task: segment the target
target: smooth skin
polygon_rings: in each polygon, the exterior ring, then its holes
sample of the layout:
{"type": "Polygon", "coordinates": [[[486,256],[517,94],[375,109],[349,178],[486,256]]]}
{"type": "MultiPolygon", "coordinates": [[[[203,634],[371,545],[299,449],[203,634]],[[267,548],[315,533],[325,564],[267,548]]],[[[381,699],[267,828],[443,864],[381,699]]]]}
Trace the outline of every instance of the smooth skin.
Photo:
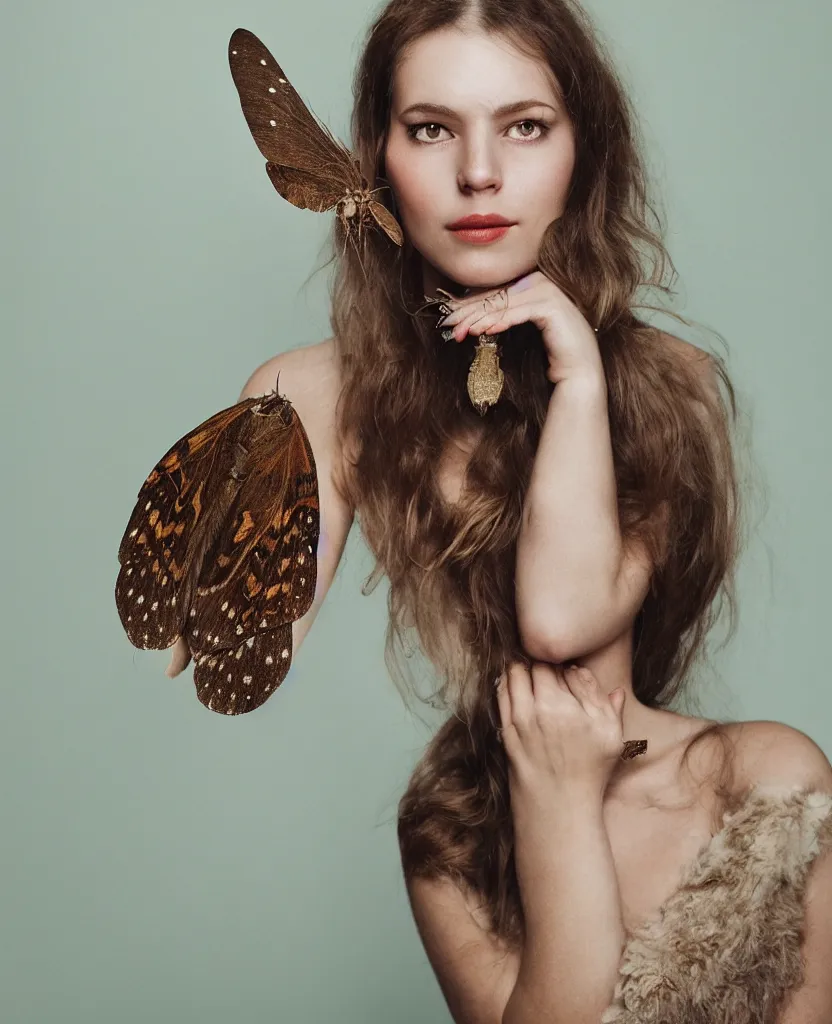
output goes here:
{"type": "Polygon", "coordinates": [[[529,59],[497,36],[455,25],[416,40],[404,53],[395,71],[392,108],[385,157],[386,176],[396,197],[400,220],[413,245],[423,256],[426,294],[440,285],[450,290],[499,287],[535,269],[544,230],[563,213],[575,162],[575,133],[559,95],[559,88],[545,65],[529,59]],[[496,213],[516,222],[500,240],[480,247],[458,239],[445,225],[472,213],[496,213]],[[495,114],[499,107],[528,100],[539,101],[513,113],[495,114]],[[426,103],[448,106],[455,114],[440,114],[411,106],[426,103]]]}
{"type": "MultiPolygon", "coordinates": [[[[713,766],[713,745],[692,760],[689,778],[679,775],[679,753],[706,721],[667,710],[646,708],[632,694],[631,620],[625,631],[603,648],[581,658],[581,674],[557,665],[510,666],[511,683],[498,692],[503,734],[525,839],[518,851],[532,898],[529,909],[541,948],[556,949],[565,967],[575,942],[562,944],[556,934],[565,920],[580,938],[610,934],[612,945],[591,961],[563,974],[557,994],[546,991],[555,982],[550,959],[537,973],[487,935],[475,904],[447,881],[413,880],[407,889],[421,938],[455,1020],[469,1024],[510,1024],[541,1019],[541,1011],[556,1004],[574,1024],[579,993],[607,988],[621,933],[621,909],[631,918],[647,916],[675,886],[679,869],[710,835],[708,794],[696,791],[713,766]],[[617,758],[624,738],[649,738],[648,753],[625,763],[617,758]],[[564,831],[571,833],[571,865],[553,865],[548,855],[555,833],[566,850],[564,831]],[[570,907],[576,889],[595,896],[570,907]],[[546,896],[557,892],[558,907],[546,909],[546,896]],[[565,1007],[563,998],[572,986],[576,1002],[565,1007]],[[585,871],[582,883],[570,871],[585,871]],[[562,794],[580,793],[577,802],[562,794]]],[[[539,280],[534,295],[515,295],[514,314],[500,315],[512,284],[536,271],[537,253],[546,227],[563,212],[575,161],[575,133],[547,67],[471,24],[460,24],[417,39],[403,55],[395,72],[385,169],[405,232],[422,256],[425,294],[441,287],[461,298],[448,322],[458,341],[468,333],[499,333],[523,303],[536,303],[542,331],[551,328],[550,371],[558,374],[556,317],[561,330],[561,352],[589,351],[592,328],[539,280]],[[446,226],[471,213],[497,213],[516,222],[503,237],[487,245],[466,244],[446,226]],[[532,99],[536,103],[510,113],[496,113],[499,106],[532,99]],[[451,112],[427,109],[424,104],[444,104],[451,112]]],[[[737,789],[762,781],[832,789],[832,769],[823,751],[805,734],[779,722],[743,722],[729,728],[737,745],[737,789]]],[[[815,870],[807,894],[807,984],[778,1024],[818,1024],[828,1018],[832,997],[822,966],[832,952],[832,932],[823,919],[832,901],[832,859],[827,857],[815,870]]],[[[700,366],[703,354],[694,346],[666,334],[667,343],[700,366]]]]}

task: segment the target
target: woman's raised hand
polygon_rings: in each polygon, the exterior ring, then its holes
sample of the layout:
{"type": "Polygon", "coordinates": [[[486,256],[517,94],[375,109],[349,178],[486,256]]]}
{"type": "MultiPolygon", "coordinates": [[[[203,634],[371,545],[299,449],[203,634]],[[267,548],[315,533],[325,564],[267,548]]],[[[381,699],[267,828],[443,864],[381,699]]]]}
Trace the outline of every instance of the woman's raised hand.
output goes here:
{"type": "Polygon", "coordinates": [[[513,772],[520,783],[536,788],[545,787],[558,794],[566,787],[576,787],[602,795],[623,748],[622,711],[626,692],[620,688],[606,695],[589,669],[533,662],[530,670],[521,662],[513,662],[500,678],[497,689],[503,744],[513,772]]]}

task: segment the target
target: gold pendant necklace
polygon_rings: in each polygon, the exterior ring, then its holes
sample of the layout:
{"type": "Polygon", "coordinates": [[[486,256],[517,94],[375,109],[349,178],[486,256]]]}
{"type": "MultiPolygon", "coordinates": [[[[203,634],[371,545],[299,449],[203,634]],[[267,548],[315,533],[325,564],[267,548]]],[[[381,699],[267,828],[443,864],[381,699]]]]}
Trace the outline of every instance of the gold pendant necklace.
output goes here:
{"type": "Polygon", "coordinates": [[[479,414],[484,415],[488,408],[497,402],[502,392],[504,375],[499,363],[499,348],[496,340],[481,335],[476,346],[473,361],[469,369],[467,380],[467,388],[470,400],[479,414]]]}
{"type": "MultiPolygon", "coordinates": [[[[504,375],[499,363],[499,350],[497,340],[480,334],[475,349],[474,357],[467,376],[467,390],[473,406],[481,416],[498,401],[503,389],[504,375]]],[[[452,309],[440,300],[432,300],[425,297],[430,302],[440,302],[439,311],[446,315],[452,309]]],[[[439,286],[436,291],[445,299],[455,299],[454,295],[439,286]]],[[[451,340],[452,331],[442,331],[443,338],[447,341],[451,340]]]]}

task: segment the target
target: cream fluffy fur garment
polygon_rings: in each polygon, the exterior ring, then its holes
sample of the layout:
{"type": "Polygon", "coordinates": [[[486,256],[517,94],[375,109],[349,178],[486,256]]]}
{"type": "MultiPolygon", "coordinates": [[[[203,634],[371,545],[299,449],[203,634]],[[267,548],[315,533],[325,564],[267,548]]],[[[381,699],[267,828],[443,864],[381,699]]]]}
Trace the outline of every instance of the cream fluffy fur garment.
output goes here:
{"type": "Polygon", "coordinates": [[[832,795],[804,788],[758,785],[750,788],[738,809],[723,816],[723,826],[685,869],[681,884],[650,920],[629,935],[623,953],[613,1000],[600,1019],[603,1024],[775,1024],[790,991],[803,981],[802,943],[806,877],[814,858],[832,845],[832,795]]]}

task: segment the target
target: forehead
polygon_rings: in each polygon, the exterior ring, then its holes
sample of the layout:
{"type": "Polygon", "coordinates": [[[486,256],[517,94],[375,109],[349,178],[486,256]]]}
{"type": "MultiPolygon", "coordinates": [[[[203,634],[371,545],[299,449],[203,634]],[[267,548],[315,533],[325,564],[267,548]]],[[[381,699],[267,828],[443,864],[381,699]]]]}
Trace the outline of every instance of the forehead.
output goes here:
{"type": "Polygon", "coordinates": [[[515,100],[534,98],[558,106],[560,97],[558,84],[548,64],[541,58],[529,56],[505,36],[492,32],[470,29],[463,30],[455,26],[428,33],[408,45],[399,56],[394,70],[392,103],[394,113],[413,103],[422,101],[441,103],[461,112],[482,110],[489,111],[515,100]]]}

